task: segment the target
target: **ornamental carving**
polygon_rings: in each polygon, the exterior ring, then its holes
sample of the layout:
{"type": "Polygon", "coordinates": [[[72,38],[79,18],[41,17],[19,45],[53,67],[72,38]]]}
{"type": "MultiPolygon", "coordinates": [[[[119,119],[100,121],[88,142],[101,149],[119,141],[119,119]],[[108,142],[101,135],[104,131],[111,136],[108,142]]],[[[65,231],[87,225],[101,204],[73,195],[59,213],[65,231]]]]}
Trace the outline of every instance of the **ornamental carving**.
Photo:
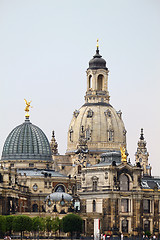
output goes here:
{"type": "Polygon", "coordinates": [[[120,119],[121,119],[122,113],[122,111],[120,110],[116,112],[118,113],[117,114],[120,119]]]}
{"type": "Polygon", "coordinates": [[[104,113],[106,117],[111,117],[111,112],[108,108],[104,113]]]}
{"type": "Polygon", "coordinates": [[[77,110],[76,109],[73,113],[73,115],[77,118],[79,114],[79,111],[77,110]]]}
{"type": "Polygon", "coordinates": [[[87,112],[87,118],[92,118],[94,113],[90,108],[87,112]]]}

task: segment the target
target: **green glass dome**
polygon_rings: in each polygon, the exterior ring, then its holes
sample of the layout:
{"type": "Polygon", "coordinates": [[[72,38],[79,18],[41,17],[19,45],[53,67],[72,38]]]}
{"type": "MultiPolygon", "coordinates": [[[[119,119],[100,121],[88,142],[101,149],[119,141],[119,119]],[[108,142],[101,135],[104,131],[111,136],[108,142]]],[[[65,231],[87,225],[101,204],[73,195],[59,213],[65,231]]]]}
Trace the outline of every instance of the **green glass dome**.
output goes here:
{"type": "Polygon", "coordinates": [[[42,130],[38,127],[32,124],[29,119],[26,119],[24,123],[14,128],[8,136],[4,144],[1,161],[2,160],[18,160],[22,159],[29,160],[45,160],[47,161],[52,160],[52,156],[49,142],[46,136],[42,130]]]}

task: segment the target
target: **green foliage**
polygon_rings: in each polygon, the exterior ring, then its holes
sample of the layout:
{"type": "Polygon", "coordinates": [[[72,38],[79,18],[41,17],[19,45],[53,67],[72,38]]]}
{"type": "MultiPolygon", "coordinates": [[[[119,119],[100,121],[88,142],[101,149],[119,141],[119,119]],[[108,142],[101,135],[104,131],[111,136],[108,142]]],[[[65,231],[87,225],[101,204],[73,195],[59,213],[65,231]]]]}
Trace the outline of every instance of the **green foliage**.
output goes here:
{"type": "Polygon", "coordinates": [[[52,222],[51,217],[46,217],[45,220],[45,227],[48,232],[50,232],[52,229],[52,222]]]}
{"type": "Polygon", "coordinates": [[[82,222],[83,222],[81,217],[77,215],[73,214],[70,214],[66,215],[64,218],[63,216],[62,223],[63,230],[66,234],[67,232],[71,233],[71,237],[73,232],[81,233],[82,231],[82,222]]]}
{"type": "Polygon", "coordinates": [[[11,235],[11,231],[13,230],[13,224],[15,217],[14,215],[9,215],[7,216],[6,217],[6,231],[9,231],[11,235]]]}
{"type": "Polygon", "coordinates": [[[62,222],[58,217],[54,219],[52,219],[52,230],[55,232],[59,230],[61,230],[61,224],[62,226],[61,222],[62,222]]]}
{"type": "Polygon", "coordinates": [[[32,219],[30,217],[23,215],[18,215],[20,216],[15,216],[13,224],[13,230],[17,232],[30,231],[31,231],[32,227],[32,219]]]}
{"type": "Polygon", "coordinates": [[[43,219],[38,216],[37,217],[33,217],[32,220],[32,230],[35,231],[35,232],[40,230],[41,232],[44,228],[43,219]]]}
{"type": "Polygon", "coordinates": [[[6,230],[6,217],[1,215],[0,216],[0,233],[1,237],[5,232],[6,230]]]}
{"type": "Polygon", "coordinates": [[[150,237],[151,235],[150,231],[146,231],[145,234],[146,236],[150,237]]]}

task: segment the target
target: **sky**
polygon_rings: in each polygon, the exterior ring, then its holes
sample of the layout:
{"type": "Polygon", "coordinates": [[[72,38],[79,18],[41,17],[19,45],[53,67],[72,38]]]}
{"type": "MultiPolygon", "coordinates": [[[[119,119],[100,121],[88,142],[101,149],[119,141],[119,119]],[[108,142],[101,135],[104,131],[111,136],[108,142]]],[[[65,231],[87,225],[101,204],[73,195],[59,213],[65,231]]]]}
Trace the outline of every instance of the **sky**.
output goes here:
{"type": "Polygon", "coordinates": [[[153,175],[160,176],[160,156],[159,151],[160,143],[159,139],[160,133],[160,38],[160,0],[154,0],[83,0],[79,1],[71,0],[7,0],[0,0],[0,105],[1,109],[0,122],[0,152],[2,153],[3,145],[8,135],[14,127],[24,122],[25,114],[24,110],[25,106],[24,98],[31,102],[33,107],[30,112],[30,121],[42,129],[50,141],[52,132],[54,129],[60,154],[64,154],[67,147],[67,132],[75,109],[79,109],[84,103],[84,97],[87,85],[86,78],[86,72],[89,61],[95,53],[97,37],[99,41],[100,53],[106,61],[109,69],[109,92],[111,97],[110,102],[115,109],[123,112],[122,116],[127,132],[127,148],[131,162],[135,164],[135,156],[141,128],[143,128],[153,175]]]}

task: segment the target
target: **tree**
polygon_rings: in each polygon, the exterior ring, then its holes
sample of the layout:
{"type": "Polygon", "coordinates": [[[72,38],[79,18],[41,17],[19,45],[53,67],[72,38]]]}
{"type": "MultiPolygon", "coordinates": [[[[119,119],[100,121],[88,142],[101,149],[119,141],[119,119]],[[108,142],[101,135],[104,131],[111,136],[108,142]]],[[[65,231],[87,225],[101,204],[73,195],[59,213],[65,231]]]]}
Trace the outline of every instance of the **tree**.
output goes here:
{"type": "Polygon", "coordinates": [[[13,230],[17,232],[21,232],[21,240],[23,236],[23,232],[26,231],[31,231],[32,227],[32,219],[30,217],[23,215],[19,215],[21,216],[15,216],[15,218],[13,224],[13,230]]]}
{"type": "Polygon", "coordinates": [[[49,237],[49,232],[51,232],[52,228],[52,222],[51,217],[46,217],[45,222],[45,227],[48,232],[48,239],[49,237]]]}
{"type": "Polygon", "coordinates": [[[83,221],[81,217],[77,215],[73,214],[70,214],[66,215],[64,218],[63,216],[62,223],[63,230],[65,233],[69,232],[71,236],[71,240],[72,239],[73,233],[81,233],[82,231],[82,223],[83,221]]]}
{"type": "Polygon", "coordinates": [[[59,233],[62,227],[61,225],[63,224],[61,224],[62,220],[61,220],[57,217],[54,219],[52,219],[52,228],[53,232],[57,233],[55,232],[59,230],[59,233]]]}
{"type": "Polygon", "coordinates": [[[13,223],[15,218],[16,217],[12,215],[8,215],[7,217],[6,215],[6,231],[9,231],[10,236],[13,229],[13,223]]]}
{"type": "Polygon", "coordinates": [[[0,235],[1,237],[5,235],[4,234],[6,230],[6,217],[1,215],[0,215],[0,235]]]}
{"type": "Polygon", "coordinates": [[[42,231],[43,229],[43,224],[42,217],[41,219],[38,215],[37,217],[33,217],[32,220],[32,229],[35,233],[35,235],[36,235],[37,230],[39,234],[39,230],[42,231]]]}

